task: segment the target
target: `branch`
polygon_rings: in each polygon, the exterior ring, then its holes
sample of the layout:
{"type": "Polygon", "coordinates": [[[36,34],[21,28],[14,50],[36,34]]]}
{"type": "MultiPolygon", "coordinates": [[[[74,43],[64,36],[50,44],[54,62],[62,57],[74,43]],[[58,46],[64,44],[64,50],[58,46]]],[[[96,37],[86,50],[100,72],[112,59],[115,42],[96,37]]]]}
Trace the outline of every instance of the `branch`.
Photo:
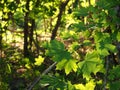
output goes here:
{"type": "Polygon", "coordinates": [[[33,39],[32,38],[33,43],[34,43],[36,48],[41,51],[44,52],[45,52],[45,49],[39,46],[39,44],[33,39]]]}
{"type": "Polygon", "coordinates": [[[37,79],[36,78],[30,86],[28,86],[27,90],[32,90],[32,89],[40,80],[42,76],[46,74],[54,67],[56,67],[54,66],[58,63],[56,62],[53,63],[53,64],[49,66],[46,70],[43,71],[42,75],[40,75],[37,79]]]}
{"type": "Polygon", "coordinates": [[[67,4],[68,4],[69,0],[65,0],[67,1],[61,3],[60,7],[60,11],[58,15],[57,23],[56,23],[55,27],[52,32],[51,40],[54,40],[57,35],[57,31],[60,25],[61,20],[62,16],[62,12],[64,11],[67,4]]]}

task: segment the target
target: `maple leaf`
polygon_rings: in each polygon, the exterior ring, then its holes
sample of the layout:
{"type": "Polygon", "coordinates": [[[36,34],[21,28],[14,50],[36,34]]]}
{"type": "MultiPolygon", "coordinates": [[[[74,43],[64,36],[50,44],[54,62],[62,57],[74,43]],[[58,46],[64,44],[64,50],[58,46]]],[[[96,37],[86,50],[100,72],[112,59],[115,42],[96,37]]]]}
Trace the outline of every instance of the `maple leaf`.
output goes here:
{"type": "Polygon", "coordinates": [[[41,56],[37,57],[39,58],[35,58],[35,64],[34,62],[35,65],[39,66],[44,62],[44,58],[41,56]]]}
{"type": "Polygon", "coordinates": [[[98,54],[94,51],[90,53],[88,53],[86,54],[85,59],[84,61],[78,63],[79,68],[81,69],[83,73],[83,77],[87,79],[88,80],[89,80],[91,76],[89,75],[92,73],[94,73],[95,74],[103,69],[102,60],[99,58],[98,54]]]}
{"type": "Polygon", "coordinates": [[[65,69],[66,76],[67,75],[73,70],[75,72],[76,72],[78,67],[76,63],[77,61],[78,60],[69,59],[71,60],[64,59],[63,60],[59,62],[56,66],[56,70],[60,70],[65,69]]]}

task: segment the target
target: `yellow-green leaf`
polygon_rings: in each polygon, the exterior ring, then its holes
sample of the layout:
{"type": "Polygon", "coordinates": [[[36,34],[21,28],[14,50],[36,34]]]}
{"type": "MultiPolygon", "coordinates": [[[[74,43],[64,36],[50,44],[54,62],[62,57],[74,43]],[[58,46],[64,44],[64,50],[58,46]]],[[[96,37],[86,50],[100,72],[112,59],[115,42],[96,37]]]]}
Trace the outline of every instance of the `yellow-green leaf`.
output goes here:
{"type": "Polygon", "coordinates": [[[120,32],[118,32],[117,36],[117,40],[120,41],[120,32]]]}
{"type": "Polygon", "coordinates": [[[116,47],[115,45],[109,44],[105,44],[105,47],[109,50],[113,52],[117,52],[116,47]]]}
{"type": "Polygon", "coordinates": [[[95,86],[95,85],[93,81],[89,81],[85,86],[85,90],[94,90],[95,86]]]}
{"type": "Polygon", "coordinates": [[[65,73],[68,74],[73,70],[75,72],[76,72],[78,67],[76,63],[76,60],[74,60],[70,59],[70,61],[69,59],[65,66],[65,73]]]}
{"type": "Polygon", "coordinates": [[[61,60],[63,61],[58,62],[58,64],[56,66],[56,70],[62,70],[64,67],[67,61],[66,59],[61,60]]]}
{"type": "Polygon", "coordinates": [[[85,90],[85,86],[82,84],[76,84],[74,85],[76,90],[85,90]]]}
{"type": "Polygon", "coordinates": [[[77,61],[72,59],[68,60],[66,59],[64,59],[59,62],[58,63],[56,66],[56,70],[60,70],[65,69],[65,73],[68,75],[72,70],[75,72],[76,72],[78,67],[76,63],[77,61]]]}
{"type": "Polygon", "coordinates": [[[95,0],[90,0],[91,5],[95,6],[95,0]]]}
{"type": "Polygon", "coordinates": [[[35,58],[35,63],[34,64],[39,66],[44,62],[44,58],[41,56],[37,57],[39,58],[35,58]]]}
{"type": "Polygon", "coordinates": [[[90,81],[84,85],[82,84],[74,84],[75,89],[78,90],[94,90],[95,86],[95,84],[92,80],[90,81]]]}
{"type": "Polygon", "coordinates": [[[1,18],[1,17],[3,14],[2,10],[1,12],[0,10],[0,20],[1,18]]]}
{"type": "Polygon", "coordinates": [[[25,64],[25,66],[27,69],[31,69],[31,68],[29,64],[25,64]]]}
{"type": "Polygon", "coordinates": [[[10,72],[11,74],[11,68],[9,64],[7,64],[9,74],[10,72]]]}

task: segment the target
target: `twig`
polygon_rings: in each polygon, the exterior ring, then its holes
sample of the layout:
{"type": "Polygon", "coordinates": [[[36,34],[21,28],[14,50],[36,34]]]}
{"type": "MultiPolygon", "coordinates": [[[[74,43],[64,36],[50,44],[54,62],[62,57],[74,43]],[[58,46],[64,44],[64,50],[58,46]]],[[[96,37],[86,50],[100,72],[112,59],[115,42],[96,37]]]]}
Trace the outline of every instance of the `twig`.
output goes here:
{"type": "Polygon", "coordinates": [[[44,48],[40,47],[38,43],[33,39],[33,43],[34,43],[36,48],[41,51],[44,52],[46,50],[44,48]]]}
{"type": "Polygon", "coordinates": [[[56,62],[53,63],[53,64],[49,66],[46,70],[44,70],[42,74],[36,79],[34,81],[30,86],[28,86],[27,90],[32,90],[32,89],[40,80],[42,76],[46,74],[54,67],[56,67],[54,66],[58,63],[56,62]]]}

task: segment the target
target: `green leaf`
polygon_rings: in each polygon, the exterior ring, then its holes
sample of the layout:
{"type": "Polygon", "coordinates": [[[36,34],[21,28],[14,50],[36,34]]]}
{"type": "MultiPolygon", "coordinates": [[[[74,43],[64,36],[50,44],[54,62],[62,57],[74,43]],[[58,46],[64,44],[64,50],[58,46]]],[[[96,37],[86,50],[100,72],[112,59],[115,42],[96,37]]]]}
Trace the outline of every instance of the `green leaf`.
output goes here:
{"type": "Polygon", "coordinates": [[[97,32],[94,38],[96,43],[96,48],[97,50],[100,55],[105,57],[105,56],[109,55],[109,51],[114,52],[114,53],[117,52],[116,46],[112,45],[112,41],[110,36],[111,35],[107,33],[97,32]]]}
{"type": "Polygon", "coordinates": [[[71,57],[71,54],[67,51],[56,51],[56,54],[54,54],[53,59],[53,60],[58,62],[62,60],[63,59],[67,59],[68,61],[71,57]]]}
{"type": "Polygon", "coordinates": [[[62,37],[63,39],[67,39],[71,38],[77,40],[78,40],[79,36],[78,35],[75,31],[64,31],[66,32],[62,32],[62,37]]]}
{"type": "Polygon", "coordinates": [[[108,78],[110,81],[109,86],[110,84],[110,90],[120,90],[120,80],[119,82],[120,75],[120,71],[119,73],[120,69],[120,66],[118,65],[114,67],[112,67],[114,68],[110,70],[108,76],[109,74],[108,78]]]}
{"type": "Polygon", "coordinates": [[[89,8],[82,7],[78,10],[74,11],[74,15],[77,16],[87,16],[88,14],[89,8]]]}
{"type": "Polygon", "coordinates": [[[89,40],[84,40],[83,45],[86,46],[90,46],[91,45],[91,41],[89,40]]]}
{"type": "Polygon", "coordinates": [[[73,42],[70,46],[70,51],[74,52],[72,51],[77,50],[81,47],[80,46],[78,42],[73,42]]]}
{"type": "Polygon", "coordinates": [[[115,82],[111,82],[110,85],[110,90],[120,90],[120,81],[113,81],[115,82]]]}
{"type": "Polygon", "coordinates": [[[70,59],[71,57],[70,51],[69,53],[65,48],[63,43],[59,41],[55,40],[54,40],[52,41],[51,42],[46,44],[47,45],[43,45],[47,48],[46,53],[46,55],[52,57],[52,61],[53,60],[58,62],[64,59],[70,59]]]}
{"type": "Polygon", "coordinates": [[[59,62],[58,63],[56,66],[56,70],[61,70],[66,66],[64,65],[68,62],[66,61],[68,60],[64,59],[59,62]]]}
{"type": "Polygon", "coordinates": [[[73,70],[75,72],[76,72],[78,67],[76,63],[78,61],[74,60],[71,59],[70,61],[69,59],[65,66],[65,72],[67,75],[73,70]]]}
{"type": "Polygon", "coordinates": [[[84,23],[85,22],[81,22],[77,23],[73,24],[73,25],[77,30],[78,32],[82,31],[85,31],[87,29],[84,23]]]}
{"type": "Polygon", "coordinates": [[[100,59],[96,51],[92,51],[94,52],[88,53],[86,54],[85,59],[84,61],[78,63],[79,68],[82,70],[83,76],[85,78],[88,80],[91,78],[90,74],[93,73],[95,74],[103,69],[102,61],[100,59]],[[98,69],[98,67],[99,67],[99,68],[98,69]]]}
{"type": "Polygon", "coordinates": [[[116,51],[116,46],[111,44],[105,44],[105,48],[106,48],[112,52],[116,52],[117,50],[116,51]]]}
{"type": "Polygon", "coordinates": [[[117,35],[117,39],[120,43],[120,32],[119,31],[117,35]]]}
{"type": "Polygon", "coordinates": [[[111,80],[115,79],[120,78],[120,71],[119,73],[120,69],[120,66],[118,65],[114,67],[112,67],[114,68],[109,71],[109,76],[108,76],[110,80],[113,79],[111,80]],[[117,74],[116,75],[116,73],[117,73],[117,74]]]}
{"type": "MultiPolygon", "coordinates": [[[[85,57],[86,62],[87,60],[90,61],[94,61],[92,60],[98,58],[99,57],[97,52],[95,51],[91,52],[88,52],[85,57]]],[[[95,61],[96,61],[97,60],[95,60],[95,61]]]]}
{"type": "Polygon", "coordinates": [[[35,64],[34,62],[35,65],[39,66],[44,62],[44,58],[41,56],[37,57],[39,58],[35,58],[35,64]]]}
{"type": "Polygon", "coordinates": [[[67,90],[76,90],[74,86],[75,85],[71,85],[73,84],[69,81],[68,80],[67,86],[67,90]]]}
{"type": "Polygon", "coordinates": [[[102,44],[107,43],[111,43],[111,41],[110,34],[101,32],[96,32],[94,38],[96,43],[100,42],[99,43],[101,42],[102,44]]]}
{"type": "Polygon", "coordinates": [[[49,45],[49,48],[59,50],[64,50],[65,48],[63,43],[59,41],[55,40],[52,40],[49,45]]]}
{"type": "Polygon", "coordinates": [[[72,59],[68,60],[64,59],[62,61],[58,62],[58,64],[56,66],[56,70],[60,70],[65,69],[65,72],[67,76],[72,70],[75,72],[76,72],[78,67],[76,63],[77,61],[72,59]]]}
{"type": "Polygon", "coordinates": [[[111,8],[109,7],[108,7],[110,3],[109,3],[105,0],[101,0],[97,2],[97,6],[104,9],[111,8]]]}
{"type": "Polygon", "coordinates": [[[51,90],[57,90],[55,89],[60,88],[60,90],[64,90],[64,89],[66,86],[66,82],[65,82],[59,77],[52,76],[48,75],[44,75],[41,79],[41,82],[39,82],[43,85],[51,85],[47,87],[51,90]],[[50,89],[51,88],[53,89],[50,89]]]}
{"type": "Polygon", "coordinates": [[[105,48],[103,49],[99,49],[97,50],[100,55],[105,57],[106,56],[110,55],[109,54],[108,50],[105,48]]]}
{"type": "Polygon", "coordinates": [[[9,64],[7,64],[7,66],[8,70],[7,70],[10,74],[11,72],[11,68],[9,64]]]}

